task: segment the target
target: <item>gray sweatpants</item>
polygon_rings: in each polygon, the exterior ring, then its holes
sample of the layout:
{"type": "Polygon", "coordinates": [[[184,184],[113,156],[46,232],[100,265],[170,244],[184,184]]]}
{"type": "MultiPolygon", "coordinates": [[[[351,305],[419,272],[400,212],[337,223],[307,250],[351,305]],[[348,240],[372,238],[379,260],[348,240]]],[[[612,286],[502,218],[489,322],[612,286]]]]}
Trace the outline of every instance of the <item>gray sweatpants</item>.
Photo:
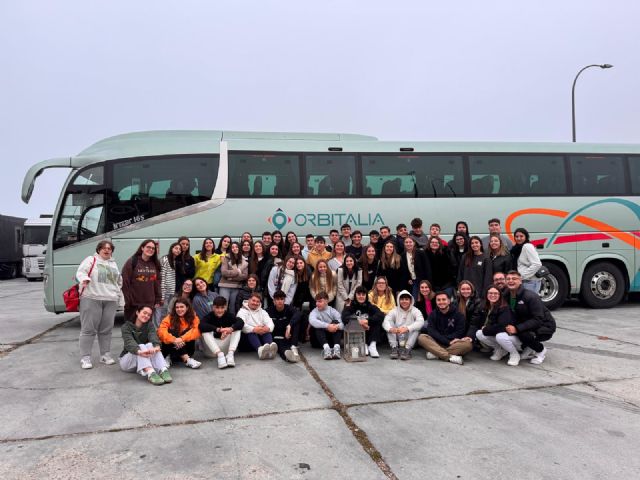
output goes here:
{"type": "MultiPolygon", "coordinates": [[[[406,341],[406,348],[410,350],[414,347],[420,333],[419,329],[418,331],[412,331],[408,333],[406,341]]],[[[389,344],[392,348],[394,347],[398,347],[399,343],[398,334],[395,334],[387,332],[387,336],[388,338],[389,344]]]]}
{"type": "Polygon", "coordinates": [[[80,326],[79,347],[81,357],[90,356],[95,337],[97,336],[101,356],[111,351],[111,345],[112,331],[114,324],[115,315],[118,303],[117,301],[111,301],[95,300],[81,296],[79,309],[80,317],[80,326]]]}
{"type": "Polygon", "coordinates": [[[241,337],[241,331],[238,330],[229,335],[223,340],[214,337],[211,332],[206,332],[202,334],[202,345],[205,356],[212,358],[217,357],[218,352],[222,351],[225,354],[231,351],[235,352],[241,337]]]}
{"type": "MultiPolygon", "coordinates": [[[[130,353],[127,353],[120,358],[120,366],[123,371],[128,372],[141,372],[151,366],[157,373],[167,368],[166,363],[161,351],[156,353],[150,357],[145,357],[130,353]]],[[[154,348],[151,343],[137,345],[144,351],[154,348]]]]}

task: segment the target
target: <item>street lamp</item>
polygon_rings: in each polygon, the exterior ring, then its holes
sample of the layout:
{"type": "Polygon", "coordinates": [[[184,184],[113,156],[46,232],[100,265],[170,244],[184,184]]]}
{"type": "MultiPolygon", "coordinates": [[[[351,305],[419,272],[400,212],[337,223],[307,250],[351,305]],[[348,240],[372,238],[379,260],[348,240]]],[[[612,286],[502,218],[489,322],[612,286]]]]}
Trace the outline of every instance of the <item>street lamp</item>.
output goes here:
{"type": "Polygon", "coordinates": [[[576,138],[575,115],[575,88],[578,78],[583,71],[589,68],[594,67],[598,67],[602,69],[606,69],[614,67],[610,64],[591,64],[593,65],[588,65],[582,68],[577,74],[574,80],[572,88],[572,141],[576,143],[576,138]]]}

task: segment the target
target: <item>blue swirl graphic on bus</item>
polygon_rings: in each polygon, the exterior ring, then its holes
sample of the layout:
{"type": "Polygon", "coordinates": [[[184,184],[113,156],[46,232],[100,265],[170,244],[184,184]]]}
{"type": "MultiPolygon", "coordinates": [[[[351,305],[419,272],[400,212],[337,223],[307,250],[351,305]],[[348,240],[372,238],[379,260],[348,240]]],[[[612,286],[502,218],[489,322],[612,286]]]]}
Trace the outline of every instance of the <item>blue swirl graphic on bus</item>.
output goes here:
{"type": "Polygon", "coordinates": [[[272,216],[267,219],[267,221],[279,230],[280,230],[284,227],[289,223],[290,223],[292,219],[284,213],[282,209],[278,208],[272,216]]]}

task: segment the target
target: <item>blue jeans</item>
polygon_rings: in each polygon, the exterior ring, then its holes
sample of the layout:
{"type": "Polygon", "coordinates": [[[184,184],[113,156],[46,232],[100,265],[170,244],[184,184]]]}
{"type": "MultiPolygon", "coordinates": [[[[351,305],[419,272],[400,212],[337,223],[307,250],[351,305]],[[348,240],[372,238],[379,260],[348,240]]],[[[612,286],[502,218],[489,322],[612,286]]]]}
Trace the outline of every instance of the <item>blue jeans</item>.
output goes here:
{"type": "Polygon", "coordinates": [[[536,278],[537,279],[526,280],[522,280],[522,284],[525,289],[530,290],[536,293],[537,294],[539,293],[541,284],[541,280],[536,278]]]}

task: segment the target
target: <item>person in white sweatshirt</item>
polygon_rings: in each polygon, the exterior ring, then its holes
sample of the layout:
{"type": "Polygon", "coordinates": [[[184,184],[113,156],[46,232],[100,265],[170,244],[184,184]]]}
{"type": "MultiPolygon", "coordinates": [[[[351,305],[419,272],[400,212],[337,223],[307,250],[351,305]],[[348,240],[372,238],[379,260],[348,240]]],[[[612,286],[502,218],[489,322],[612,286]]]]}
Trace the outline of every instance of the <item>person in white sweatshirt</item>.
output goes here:
{"type": "Polygon", "coordinates": [[[522,278],[522,286],[526,289],[533,291],[535,293],[539,292],[541,283],[541,279],[537,278],[536,274],[542,266],[539,256],[535,247],[530,241],[529,232],[523,228],[517,228],[514,232],[515,245],[512,247],[510,252],[513,259],[513,263],[522,278]]]}
{"type": "Polygon", "coordinates": [[[285,305],[290,305],[293,300],[297,288],[296,277],[294,270],[296,259],[294,256],[288,256],[283,263],[273,266],[270,272],[267,287],[271,306],[273,303],[273,299],[275,292],[280,290],[284,292],[286,296],[285,301],[285,305]]]}
{"type": "Polygon", "coordinates": [[[275,358],[277,351],[277,345],[273,340],[271,332],[274,330],[274,323],[268,314],[262,307],[262,295],[255,291],[243,304],[242,309],[235,315],[244,322],[242,330],[251,346],[258,352],[258,357],[262,360],[275,358]]]}
{"type": "Polygon", "coordinates": [[[323,358],[326,360],[341,358],[341,350],[340,345],[344,328],[340,313],[335,309],[329,306],[329,295],[325,292],[320,292],[315,296],[316,306],[311,312],[309,316],[309,323],[313,329],[312,334],[323,349],[323,358]]]}
{"type": "Polygon", "coordinates": [[[112,366],[115,362],[110,352],[112,335],[116,310],[121,296],[122,277],[115,261],[112,257],[114,246],[110,241],[104,240],[98,243],[95,254],[85,258],[78,268],[76,278],[79,284],[80,300],[79,310],[80,316],[80,327],[79,345],[81,360],[81,368],[86,369],[92,368],[91,353],[94,341],[97,335],[100,352],[100,362],[112,366]]]}
{"type": "Polygon", "coordinates": [[[414,307],[414,300],[411,294],[406,290],[401,290],[397,297],[397,306],[390,311],[386,316],[382,324],[383,328],[387,333],[391,349],[390,359],[410,360],[411,356],[411,351],[415,344],[421,329],[424,324],[424,318],[420,310],[414,307]]]}

